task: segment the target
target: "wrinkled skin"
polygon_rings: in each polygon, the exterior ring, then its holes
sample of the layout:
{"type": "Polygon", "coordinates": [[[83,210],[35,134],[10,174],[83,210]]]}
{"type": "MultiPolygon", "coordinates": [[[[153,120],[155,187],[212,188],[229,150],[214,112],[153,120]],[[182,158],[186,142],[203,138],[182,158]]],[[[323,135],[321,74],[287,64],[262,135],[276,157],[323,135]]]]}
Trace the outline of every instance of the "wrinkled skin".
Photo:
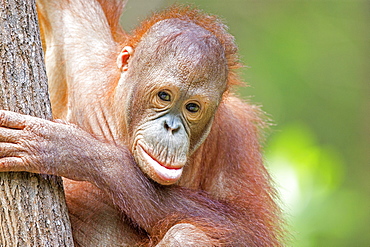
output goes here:
{"type": "Polygon", "coordinates": [[[133,138],[132,148],[135,158],[142,170],[151,178],[161,184],[171,184],[176,182],[180,177],[184,166],[189,156],[202,142],[208,133],[216,110],[226,86],[226,60],[220,43],[207,31],[194,24],[175,19],[169,19],[156,23],[145,36],[128,63],[128,70],[123,73],[124,86],[126,91],[133,92],[127,98],[125,109],[137,109],[141,114],[130,114],[130,117],[124,116],[127,120],[126,125],[130,127],[129,131],[133,138]],[[172,39],[170,43],[165,43],[164,39],[172,39]],[[140,73],[135,69],[140,67],[140,73]]]}
{"type": "Polygon", "coordinates": [[[110,148],[99,143],[89,134],[76,126],[64,123],[63,121],[56,121],[54,122],[42,119],[11,112],[4,111],[0,111],[0,157],[0,167],[1,171],[26,171],[36,173],[52,174],[67,177],[76,180],[89,180],[89,174],[94,171],[85,170],[78,165],[83,163],[85,157],[91,157],[97,154],[94,150],[86,149],[79,147],[85,147],[95,142],[98,148],[110,148]],[[74,155],[70,152],[79,152],[79,155],[74,155]],[[74,143],[76,147],[69,146],[74,143]]]}

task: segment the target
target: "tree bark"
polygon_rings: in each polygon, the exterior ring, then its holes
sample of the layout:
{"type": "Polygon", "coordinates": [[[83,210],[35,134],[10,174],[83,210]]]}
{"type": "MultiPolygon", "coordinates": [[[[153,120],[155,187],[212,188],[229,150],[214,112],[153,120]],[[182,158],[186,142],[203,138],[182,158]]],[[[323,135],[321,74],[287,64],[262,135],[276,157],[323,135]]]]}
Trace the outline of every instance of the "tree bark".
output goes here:
{"type": "MultiPolygon", "coordinates": [[[[0,0],[0,108],[44,118],[51,119],[51,110],[47,87],[47,80],[37,18],[35,0],[0,0]]],[[[23,173],[13,173],[0,173],[0,246],[73,246],[73,242],[61,177],[23,173]]]]}

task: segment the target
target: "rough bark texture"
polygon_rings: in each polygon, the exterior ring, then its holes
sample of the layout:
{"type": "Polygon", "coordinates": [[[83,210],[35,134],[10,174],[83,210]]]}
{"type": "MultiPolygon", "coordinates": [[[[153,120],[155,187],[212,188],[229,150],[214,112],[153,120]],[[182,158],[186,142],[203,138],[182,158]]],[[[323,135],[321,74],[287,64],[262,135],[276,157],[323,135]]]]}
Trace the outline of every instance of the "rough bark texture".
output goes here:
{"type": "MultiPolygon", "coordinates": [[[[35,0],[0,0],[0,108],[49,119],[51,118],[51,109],[47,89],[47,81],[37,19],[35,0]]],[[[0,173],[0,246],[73,246],[72,234],[65,202],[61,178],[27,173],[0,173]]]]}

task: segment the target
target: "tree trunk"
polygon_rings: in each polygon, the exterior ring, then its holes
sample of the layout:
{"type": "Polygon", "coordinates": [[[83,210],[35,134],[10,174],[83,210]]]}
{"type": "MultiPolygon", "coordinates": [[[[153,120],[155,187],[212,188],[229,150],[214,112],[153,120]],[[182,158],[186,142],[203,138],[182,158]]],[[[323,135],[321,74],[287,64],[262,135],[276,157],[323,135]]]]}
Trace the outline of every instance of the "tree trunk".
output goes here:
{"type": "MultiPolygon", "coordinates": [[[[47,88],[47,80],[37,19],[36,6],[34,0],[0,0],[0,108],[44,118],[51,119],[51,110],[47,88]]],[[[0,246],[73,246],[73,242],[67,209],[65,201],[61,177],[24,173],[0,173],[0,246]]]]}

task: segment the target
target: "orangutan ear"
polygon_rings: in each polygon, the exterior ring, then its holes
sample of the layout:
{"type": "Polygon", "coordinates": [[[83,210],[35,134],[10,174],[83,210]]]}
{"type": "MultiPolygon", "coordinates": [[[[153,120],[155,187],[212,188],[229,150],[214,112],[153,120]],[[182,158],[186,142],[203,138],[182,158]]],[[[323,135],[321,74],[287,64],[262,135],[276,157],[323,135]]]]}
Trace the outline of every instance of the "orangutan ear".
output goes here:
{"type": "Polygon", "coordinates": [[[120,53],[117,58],[117,67],[122,71],[127,71],[128,69],[128,61],[130,57],[133,53],[133,48],[130,46],[125,46],[120,53]]]}

